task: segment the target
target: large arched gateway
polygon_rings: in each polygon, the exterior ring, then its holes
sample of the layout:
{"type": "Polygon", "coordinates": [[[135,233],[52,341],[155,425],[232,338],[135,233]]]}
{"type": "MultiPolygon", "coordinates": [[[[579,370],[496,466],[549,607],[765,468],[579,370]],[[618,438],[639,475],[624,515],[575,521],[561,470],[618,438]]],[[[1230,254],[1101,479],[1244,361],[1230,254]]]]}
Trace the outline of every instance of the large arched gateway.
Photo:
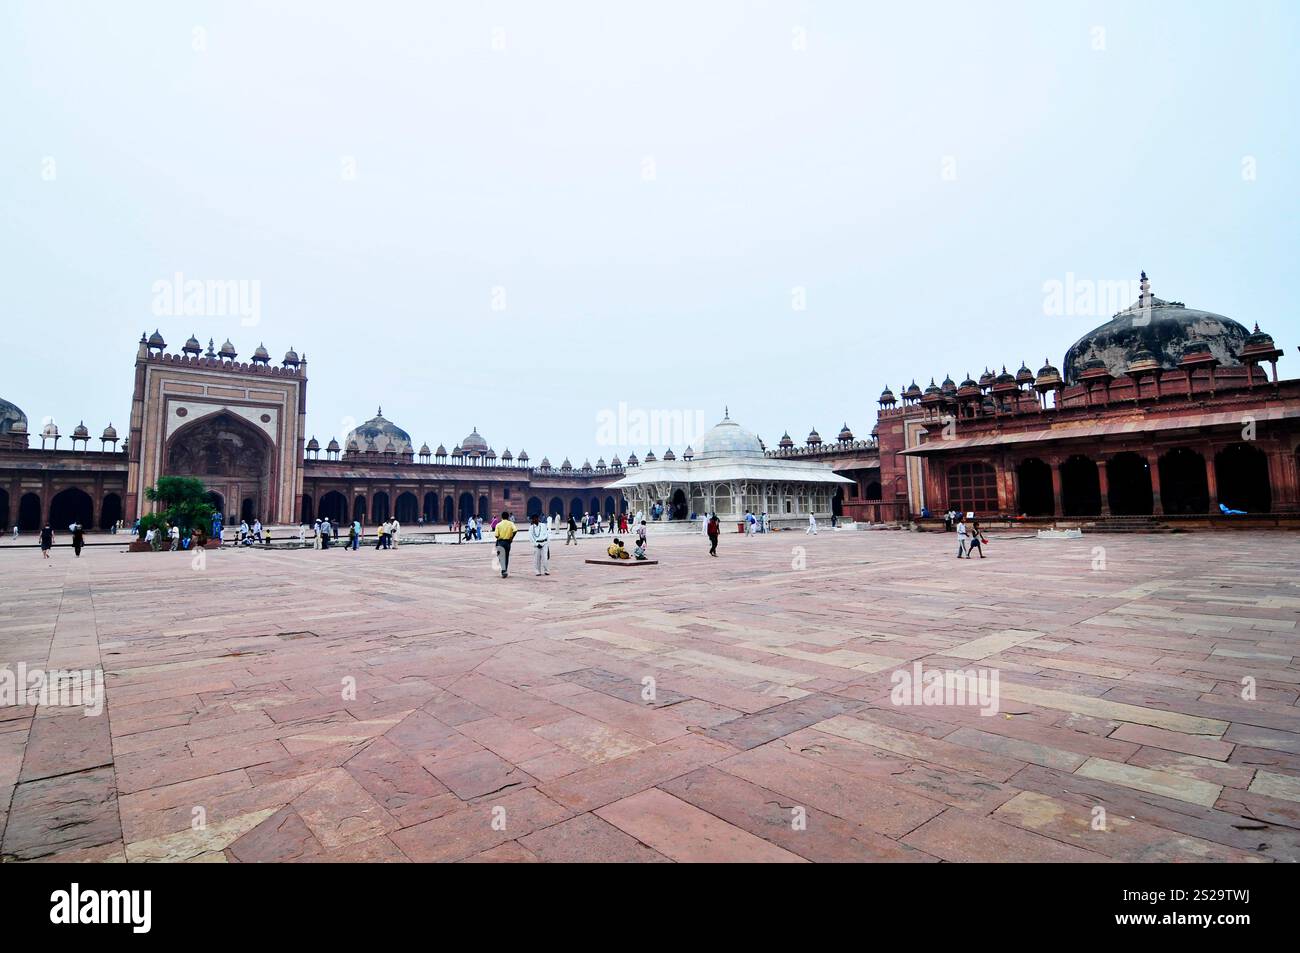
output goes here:
{"type": "Polygon", "coordinates": [[[241,513],[250,508],[253,516],[265,519],[276,510],[273,474],[274,454],[268,438],[258,429],[231,413],[223,411],[181,427],[167,442],[165,471],[167,475],[196,477],[228,503],[241,501],[241,513]]]}

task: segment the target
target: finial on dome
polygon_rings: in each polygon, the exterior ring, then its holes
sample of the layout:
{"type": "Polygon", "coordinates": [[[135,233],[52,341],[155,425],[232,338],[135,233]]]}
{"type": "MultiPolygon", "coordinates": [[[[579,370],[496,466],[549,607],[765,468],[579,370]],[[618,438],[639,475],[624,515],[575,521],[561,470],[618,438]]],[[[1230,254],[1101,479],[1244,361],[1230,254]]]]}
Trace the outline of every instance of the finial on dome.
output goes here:
{"type": "Polygon", "coordinates": [[[382,407],[380,404],[377,409],[377,417],[382,417],[382,407]]]}
{"type": "Polygon", "coordinates": [[[1143,307],[1147,307],[1151,305],[1153,296],[1150,290],[1150,282],[1145,271],[1142,270],[1140,280],[1140,303],[1143,307]]]}
{"type": "Polygon", "coordinates": [[[724,419],[729,419],[729,406],[724,405],[724,419]]]}

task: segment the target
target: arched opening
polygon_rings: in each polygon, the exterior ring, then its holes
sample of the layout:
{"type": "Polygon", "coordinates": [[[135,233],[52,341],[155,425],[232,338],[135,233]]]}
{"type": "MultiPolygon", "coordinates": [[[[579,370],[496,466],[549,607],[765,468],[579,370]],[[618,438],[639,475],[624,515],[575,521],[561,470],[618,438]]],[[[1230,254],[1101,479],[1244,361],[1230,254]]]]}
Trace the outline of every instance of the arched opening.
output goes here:
{"type": "Polygon", "coordinates": [[[534,515],[543,516],[544,512],[542,500],[536,496],[528,498],[526,512],[528,518],[534,515]]]}
{"type": "Polygon", "coordinates": [[[463,523],[474,515],[474,499],[471,493],[467,492],[460,494],[458,502],[458,513],[460,521],[463,523]]]}
{"type": "Polygon", "coordinates": [[[866,485],[865,494],[865,499],[869,501],[878,501],[882,499],[882,488],[879,481],[871,481],[866,485]]]}
{"type": "Polygon", "coordinates": [[[489,501],[487,495],[480,495],[478,498],[478,516],[482,519],[487,520],[491,518],[489,511],[489,501]]]}
{"type": "Polygon", "coordinates": [[[379,491],[372,495],[370,510],[372,520],[377,524],[382,523],[390,519],[391,514],[390,507],[390,501],[387,492],[379,491]]]}
{"type": "Polygon", "coordinates": [[[266,435],[247,421],[224,411],[183,425],[166,443],[165,474],[198,477],[211,490],[218,492],[225,499],[241,499],[240,516],[251,523],[256,518],[273,519],[271,489],[274,484],[272,474],[275,458],[270,441],[266,435]]]}
{"type": "Polygon", "coordinates": [[[39,496],[35,493],[28,492],[22,496],[19,503],[18,518],[18,524],[21,531],[34,531],[42,528],[42,508],[39,496]]]}
{"type": "Polygon", "coordinates": [[[843,516],[843,508],[844,490],[842,486],[837,486],[831,503],[831,511],[833,516],[837,518],[843,516]]]}
{"type": "Polygon", "coordinates": [[[10,522],[10,500],[8,491],[0,488],[0,530],[7,530],[12,525],[10,522]]]}
{"type": "Polygon", "coordinates": [[[1249,513],[1265,513],[1271,510],[1271,491],[1266,454],[1257,448],[1244,443],[1234,443],[1217,452],[1215,458],[1216,479],[1219,501],[1228,508],[1249,513]]]}
{"type": "MultiPolygon", "coordinates": [[[[685,493],[680,487],[673,492],[669,503],[667,519],[671,520],[685,520],[688,516],[688,501],[685,493]]],[[[610,503],[610,508],[612,512],[612,497],[610,503]]]]}
{"type": "Polygon", "coordinates": [[[302,498],[302,502],[300,518],[300,522],[304,524],[311,524],[314,520],[313,498],[305,493],[302,498]]]}
{"type": "Polygon", "coordinates": [[[557,496],[553,496],[550,503],[546,506],[546,516],[564,516],[564,501],[557,496]]]}
{"type": "Polygon", "coordinates": [[[1084,455],[1073,455],[1063,462],[1060,469],[1061,481],[1062,513],[1067,516],[1100,515],[1101,505],[1100,486],[1098,470],[1094,461],[1084,455]]]}
{"type": "Polygon", "coordinates": [[[93,502],[86,492],[78,488],[67,488],[56,494],[51,500],[50,515],[50,523],[56,532],[64,531],[71,524],[75,522],[85,527],[93,526],[93,502]]]}
{"type": "Polygon", "coordinates": [[[346,521],[348,510],[346,497],[340,491],[330,491],[321,496],[318,515],[321,519],[328,519],[333,523],[338,524],[346,521]]]}
{"type": "Polygon", "coordinates": [[[99,528],[106,531],[111,529],[117,522],[123,518],[123,508],[121,496],[115,493],[109,493],[104,498],[102,503],[99,524],[99,528]]]}
{"type": "Polygon", "coordinates": [[[604,512],[607,517],[613,517],[616,513],[616,504],[613,496],[606,496],[604,504],[604,512]]]}
{"type": "Polygon", "coordinates": [[[1205,460],[1198,452],[1185,447],[1178,447],[1161,456],[1159,463],[1159,476],[1163,509],[1166,514],[1206,514],[1209,508],[1209,496],[1205,460]]]}
{"type": "Polygon", "coordinates": [[[570,515],[576,518],[580,518],[584,512],[584,504],[581,498],[576,497],[571,500],[570,509],[570,515]]]}
{"type": "Polygon", "coordinates": [[[437,522],[438,514],[438,501],[437,494],[433,492],[428,492],[424,495],[423,506],[423,518],[426,523],[433,523],[437,522]]]}
{"type": "Polygon", "coordinates": [[[976,462],[956,464],[948,469],[948,505],[961,512],[971,512],[982,514],[997,512],[999,508],[997,490],[996,472],[990,464],[976,462]]]}
{"type": "Polygon", "coordinates": [[[1142,456],[1133,452],[1124,452],[1117,455],[1107,462],[1108,500],[1112,514],[1121,516],[1136,515],[1150,515],[1154,512],[1151,476],[1148,461],[1142,456]]]}
{"type": "Polygon", "coordinates": [[[443,505],[443,519],[442,521],[450,525],[455,521],[455,505],[452,497],[449,495],[444,498],[443,505]]]}
{"type": "Polygon", "coordinates": [[[364,524],[367,522],[367,499],[362,495],[357,495],[354,500],[353,509],[353,521],[364,524]]]}
{"type": "Polygon", "coordinates": [[[403,491],[396,499],[394,512],[398,522],[405,524],[412,524],[417,521],[419,514],[419,502],[415,494],[409,491],[403,491]]]}
{"type": "Polygon", "coordinates": [[[1028,516],[1052,516],[1055,512],[1055,506],[1050,465],[1038,458],[1027,458],[1017,465],[1018,502],[1017,509],[1019,513],[1028,516]]]}
{"type": "Polygon", "coordinates": [[[600,497],[592,497],[590,503],[590,507],[587,511],[593,514],[600,514],[602,511],[600,497]]]}
{"type": "Polygon", "coordinates": [[[225,498],[221,493],[209,490],[205,495],[205,499],[212,508],[214,512],[221,515],[223,525],[231,521],[231,514],[226,512],[226,507],[225,498]]]}

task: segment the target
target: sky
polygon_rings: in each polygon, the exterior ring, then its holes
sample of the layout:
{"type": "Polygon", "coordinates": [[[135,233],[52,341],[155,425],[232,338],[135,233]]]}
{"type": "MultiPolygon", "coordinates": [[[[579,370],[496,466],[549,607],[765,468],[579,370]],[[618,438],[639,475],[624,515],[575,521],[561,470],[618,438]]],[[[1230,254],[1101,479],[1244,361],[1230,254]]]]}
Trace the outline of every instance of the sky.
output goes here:
{"type": "Polygon", "coordinates": [[[1300,226],[1300,5],[1293,2],[737,2],[192,2],[7,2],[0,10],[0,292],[5,348],[0,393],[38,422],[127,430],[137,340],[157,327],[175,351],[189,335],[231,341],[245,360],[260,342],[277,358],[291,346],[308,356],[308,431],[325,443],[382,409],[416,441],[451,447],[476,427],[497,450],[573,461],[682,446],[729,412],[766,440],[872,429],[881,388],[1060,360],[1068,345],[1123,305],[1112,292],[1148,272],[1154,294],[1264,327],[1287,351],[1283,374],[1300,371],[1300,315],[1292,289],[1300,226]],[[182,292],[212,286],[239,290],[227,301],[182,292]],[[653,412],[671,425],[637,431],[653,412]]]}

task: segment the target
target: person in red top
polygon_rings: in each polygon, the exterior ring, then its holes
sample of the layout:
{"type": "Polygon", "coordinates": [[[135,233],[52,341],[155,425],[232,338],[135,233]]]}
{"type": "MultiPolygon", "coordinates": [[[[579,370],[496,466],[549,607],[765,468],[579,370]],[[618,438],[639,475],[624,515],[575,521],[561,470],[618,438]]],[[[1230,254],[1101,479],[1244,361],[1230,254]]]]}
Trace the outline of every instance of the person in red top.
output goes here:
{"type": "Polygon", "coordinates": [[[720,533],[720,524],[717,515],[713,514],[709,519],[706,532],[710,542],[710,555],[717,557],[716,551],[720,533]]]}

